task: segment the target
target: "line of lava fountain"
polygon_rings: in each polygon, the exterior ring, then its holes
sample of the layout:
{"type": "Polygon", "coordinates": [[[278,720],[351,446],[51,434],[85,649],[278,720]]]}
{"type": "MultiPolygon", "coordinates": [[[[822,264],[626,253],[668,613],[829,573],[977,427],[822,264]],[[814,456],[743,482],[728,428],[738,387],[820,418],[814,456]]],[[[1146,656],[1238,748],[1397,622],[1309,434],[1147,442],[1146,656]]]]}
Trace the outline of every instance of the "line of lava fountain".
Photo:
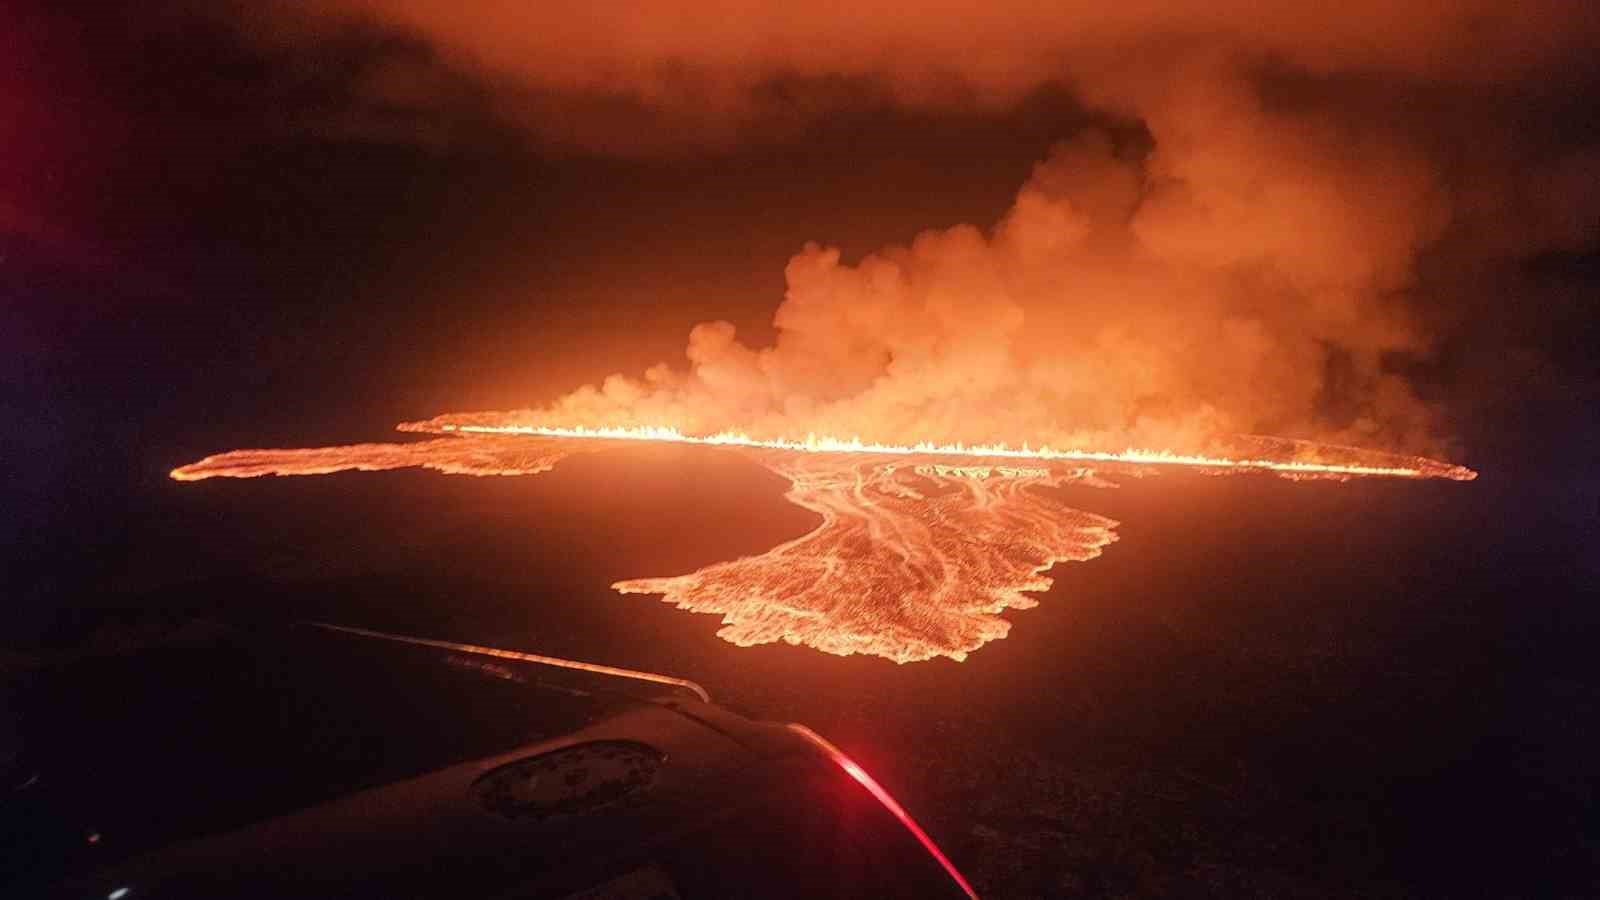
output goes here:
{"type": "Polygon", "coordinates": [[[843,439],[830,436],[807,435],[804,440],[761,439],[730,431],[704,436],[688,435],[674,428],[655,426],[613,427],[560,427],[525,425],[485,425],[414,423],[401,426],[402,430],[491,435],[518,435],[587,440],[653,441],[819,453],[876,454],[900,456],[932,455],[1000,459],[1122,463],[1138,465],[1184,466],[1211,469],[1265,470],[1291,475],[1438,478],[1466,481],[1478,477],[1473,469],[1420,457],[1405,458],[1409,465],[1394,466],[1253,458],[1236,458],[1173,453],[1165,450],[1128,449],[1118,452],[1067,449],[1012,447],[1006,444],[937,444],[925,442],[909,445],[864,442],[857,438],[843,439]]]}

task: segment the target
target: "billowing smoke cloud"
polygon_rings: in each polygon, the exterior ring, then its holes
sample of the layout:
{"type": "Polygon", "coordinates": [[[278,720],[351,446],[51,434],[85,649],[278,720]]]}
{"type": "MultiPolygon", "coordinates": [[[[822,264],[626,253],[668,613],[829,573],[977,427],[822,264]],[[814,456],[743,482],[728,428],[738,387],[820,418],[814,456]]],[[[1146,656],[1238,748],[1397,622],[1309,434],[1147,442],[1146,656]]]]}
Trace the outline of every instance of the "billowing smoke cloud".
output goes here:
{"type": "MultiPolygon", "coordinates": [[[[851,4],[833,11],[774,3],[460,4],[418,0],[347,0],[335,9],[426,36],[449,64],[500,84],[500,111],[559,144],[647,153],[663,142],[720,143],[827,112],[829,78],[870,86],[889,102],[920,107],[1003,105],[1042,84],[1066,85],[1090,107],[1143,125],[1140,137],[1092,129],[1068,137],[1035,169],[1000,222],[940,228],[853,262],[817,243],[789,260],[773,346],[746,346],[727,322],[700,323],[689,334],[687,367],[660,365],[637,377],[615,375],[518,418],[545,424],[659,424],[700,432],[733,428],[765,436],[818,432],[885,440],[1010,440],[1092,447],[1201,447],[1218,434],[1254,432],[1438,452],[1437,414],[1388,363],[1427,354],[1436,334],[1411,301],[1421,256],[1450,241],[1458,252],[1513,255],[1594,245],[1600,157],[1592,146],[1518,133],[1522,88],[1590,59],[1600,27],[1583,3],[1266,4],[1067,3],[851,4]],[[803,87],[774,90],[787,77],[803,87]]],[[[276,17],[280,37],[326,28],[327,12],[276,17]]]]}
{"type": "Polygon", "coordinates": [[[667,424],[694,431],[740,428],[764,434],[830,433],[886,440],[1035,440],[1075,446],[1191,446],[1219,433],[1267,431],[1392,444],[1411,443],[1428,432],[1429,412],[1398,379],[1381,371],[1383,353],[1417,349],[1424,341],[1391,296],[1406,287],[1411,257],[1443,227],[1442,199],[1425,165],[1397,165],[1391,151],[1381,167],[1355,149],[1346,156],[1317,156],[1302,136],[1243,108],[1224,111],[1179,103],[1171,125],[1157,119],[1155,154],[1127,150],[1095,130],[1060,145],[1033,173],[1004,219],[988,232],[969,225],[922,233],[908,247],[887,249],[848,266],[834,249],[811,244],[787,264],[787,296],[776,312],[777,343],[760,350],[742,345],[727,322],[698,324],[689,335],[687,372],[659,366],[638,380],[619,375],[566,397],[537,419],[548,424],[667,424]],[[1230,115],[1229,142],[1165,150],[1164,129],[1183,130],[1198,116],[1230,115]],[[1335,352],[1353,365],[1355,405],[1331,426],[1323,374],[1335,352]]]}

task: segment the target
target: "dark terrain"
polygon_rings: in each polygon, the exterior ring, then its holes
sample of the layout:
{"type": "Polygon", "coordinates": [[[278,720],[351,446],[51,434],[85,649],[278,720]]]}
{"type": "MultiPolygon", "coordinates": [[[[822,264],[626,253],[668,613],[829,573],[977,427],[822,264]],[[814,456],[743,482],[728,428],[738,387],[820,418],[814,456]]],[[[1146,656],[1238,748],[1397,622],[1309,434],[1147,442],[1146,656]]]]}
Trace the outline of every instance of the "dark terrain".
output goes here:
{"type": "MultiPolygon", "coordinates": [[[[61,676],[156,643],[203,642],[217,630],[308,617],[652,669],[700,680],[723,705],[755,718],[803,721],[835,740],[904,801],[986,896],[1094,895],[1368,896],[1582,896],[1600,891],[1600,811],[1596,805],[1600,675],[1590,655],[1600,617],[1593,604],[1594,485],[1515,483],[1487,470],[1476,483],[1362,481],[1344,484],[1173,474],[1125,482],[1121,490],[1067,489],[1074,505],[1121,520],[1120,539],[1098,560],[1055,568],[1056,585],[1037,609],[1006,614],[1014,630],[960,664],[944,660],[900,666],[875,658],[840,658],[786,645],[739,649],[714,637],[718,620],[606,589],[619,578],[670,574],[769,547],[810,527],[811,515],[782,501],[782,480],[724,450],[640,448],[575,457],[542,477],[476,479],[407,472],[175,484],[149,472],[126,515],[135,522],[80,567],[35,580],[12,608],[21,625],[6,659],[19,697],[61,676]]],[[[466,722],[494,710],[462,708],[466,722]]]]}

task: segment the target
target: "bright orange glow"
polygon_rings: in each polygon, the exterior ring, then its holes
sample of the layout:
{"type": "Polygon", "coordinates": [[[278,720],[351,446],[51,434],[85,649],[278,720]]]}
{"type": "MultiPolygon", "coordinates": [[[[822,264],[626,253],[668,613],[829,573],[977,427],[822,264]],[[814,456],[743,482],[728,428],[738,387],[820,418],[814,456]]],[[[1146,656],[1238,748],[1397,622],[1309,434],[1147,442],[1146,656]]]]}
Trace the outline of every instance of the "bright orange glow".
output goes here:
{"type": "MultiPolygon", "coordinates": [[[[1014,447],[1003,444],[943,444],[921,443],[904,445],[863,442],[857,438],[810,435],[801,440],[755,438],[737,431],[694,437],[671,428],[646,426],[589,428],[518,425],[471,425],[446,423],[433,427],[448,433],[516,435],[593,440],[653,441],[822,453],[861,453],[902,456],[945,456],[1052,461],[1128,463],[1138,465],[1183,466],[1213,469],[1262,470],[1290,474],[1407,477],[1438,477],[1466,481],[1477,477],[1473,470],[1420,457],[1407,457],[1405,465],[1380,465],[1353,463],[1332,463],[1291,459],[1237,458],[1183,454],[1168,451],[1130,448],[1116,453],[1073,449],[1014,447]]],[[[414,430],[431,430],[419,424],[414,430]]]]}
{"type": "Polygon", "coordinates": [[[959,871],[931,838],[899,803],[861,767],[835,746],[811,729],[799,724],[790,724],[788,728],[806,739],[819,748],[874,797],[911,832],[922,845],[970,898],[977,900],[977,894],[959,871]]]}
{"type": "Polygon", "coordinates": [[[351,470],[378,471],[409,467],[429,468],[448,474],[483,475],[528,475],[547,471],[568,454],[563,449],[522,440],[506,439],[461,440],[455,437],[404,444],[361,444],[318,448],[239,450],[211,456],[171,471],[170,478],[181,481],[194,481],[215,477],[249,478],[270,475],[319,475],[351,470]]]}

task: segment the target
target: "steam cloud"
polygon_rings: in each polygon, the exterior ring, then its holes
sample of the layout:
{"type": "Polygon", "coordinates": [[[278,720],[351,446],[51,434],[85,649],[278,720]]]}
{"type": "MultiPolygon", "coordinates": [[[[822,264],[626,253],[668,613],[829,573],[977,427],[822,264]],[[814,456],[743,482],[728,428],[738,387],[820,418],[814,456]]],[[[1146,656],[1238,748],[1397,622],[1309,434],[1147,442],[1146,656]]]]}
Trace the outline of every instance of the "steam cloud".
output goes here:
{"type": "MultiPolygon", "coordinates": [[[[1036,167],[1001,221],[936,229],[850,264],[835,249],[812,243],[789,261],[773,346],[746,346],[727,322],[700,323],[689,333],[686,368],[658,365],[637,378],[619,374],[514,419],[549,425],[670,425],[693,433],[738,428],[760,436],[824,433],[894,441],[1017,440],[1106,449],[1136,446],[1202,449],[1217,435],[1255,432],[1439,453],[1440,417],[1386,362],[1395,355],[1426,355],[1440,327],[1411,302],[1420,256],[1447,244],[1457,253],[1516,255],[1594,245],[1600,158],[1597,148],[1519,134],[1521,87],[1591,58],[1600,27],[1586,5],[1559,2],[1345,3],[1314,10],[1298,4],[1053,3],[934,4],[908,14],[897,4],[857,3],[831,12],[770,3],[445,4],[426,0],[346,0],[339,11],[425,36],[450,65],[501,86],[499,111],[551,141],[613,152],[656,152],[674,141],[730,142],[827,112],[827,92],[772,92],[775,78],[869,83],[893,104],[922,107],[1005,105],[1044,83],[1066,85],[1091,108],[1140,125],[1139,135],[1092,127],[1069,137],[1036,167]]],[[[426,104],[431,88],[413,73],[392,70],[375,75],[369,89],[398,103],[426,104]]],[[[280,39],[318,33],[331,18],[278,10],[271,20],[280,39]]]]}

